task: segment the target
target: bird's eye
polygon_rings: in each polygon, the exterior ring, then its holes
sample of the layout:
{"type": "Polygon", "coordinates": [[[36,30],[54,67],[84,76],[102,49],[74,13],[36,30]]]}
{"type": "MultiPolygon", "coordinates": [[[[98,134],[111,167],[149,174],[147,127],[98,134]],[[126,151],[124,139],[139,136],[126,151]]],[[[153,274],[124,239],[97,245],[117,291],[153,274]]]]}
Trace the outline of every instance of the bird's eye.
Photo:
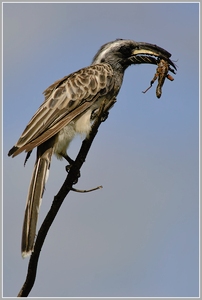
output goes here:
{"type": "Polygon", "coordinates": [[[131,54],[131,49],[129,47],[123,46],[120,48],[120,52],[125,55],[128,56],[131,54]]]}

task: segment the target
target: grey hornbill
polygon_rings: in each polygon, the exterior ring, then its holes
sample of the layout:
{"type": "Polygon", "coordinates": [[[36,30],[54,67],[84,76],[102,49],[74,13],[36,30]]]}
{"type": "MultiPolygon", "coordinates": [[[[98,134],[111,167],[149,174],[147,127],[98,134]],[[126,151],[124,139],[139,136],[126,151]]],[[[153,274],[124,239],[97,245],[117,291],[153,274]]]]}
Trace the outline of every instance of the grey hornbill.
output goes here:
{"type": "Polygon", "coordinates": [[[22,233],[22,240],[21,249],[23,258],[28,255],[33,251],[39,209],[50,165],[52,154],[54,154],[60,159],[65,158],[71,165],[73,162],[65,151],[76,134],[88,135],[90,131],[93,120],[92,115],[100,106],[103,99],[109,101],[117,96],[121,87],[125,70],[129,65],[143,63],[158,64],[160,58],[167,62],[170,70],[175,71],[169,67],[171,66],[176,69],[175,65],[170,59],[171,54],[165,50],[155,45],[142,42],[136,42],[132,40],[117,39],[102,46],[95,56],[91,65],[67,76],[55,82],[44,91],[45,100],[34,115],[26,127],[18,141],[11,149],[7,155],[14,157],[23,151],[27,152],[25,163],[33,148],[37,147],[37,155],[31,180],[28,193],[22,233]]]}

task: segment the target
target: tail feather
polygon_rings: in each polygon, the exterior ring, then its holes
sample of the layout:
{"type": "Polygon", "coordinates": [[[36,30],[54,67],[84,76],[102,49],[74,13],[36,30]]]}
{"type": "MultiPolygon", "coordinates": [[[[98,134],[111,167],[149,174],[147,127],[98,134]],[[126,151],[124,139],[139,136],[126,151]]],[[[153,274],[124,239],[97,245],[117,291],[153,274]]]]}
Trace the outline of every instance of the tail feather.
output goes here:
{"type": "Polygon", "coordinates": [[[47,174],[49,170],[53,148],[48,148],[42,155],[38,155],[34,168],[30,184],[28,193],[26,206],[23,227],[22,234],[22,238],[21,249],[23,258],[30,255],[33,250],[36,233],[36,229],[38,217],[39,210],[47,178],[47,174]]]}

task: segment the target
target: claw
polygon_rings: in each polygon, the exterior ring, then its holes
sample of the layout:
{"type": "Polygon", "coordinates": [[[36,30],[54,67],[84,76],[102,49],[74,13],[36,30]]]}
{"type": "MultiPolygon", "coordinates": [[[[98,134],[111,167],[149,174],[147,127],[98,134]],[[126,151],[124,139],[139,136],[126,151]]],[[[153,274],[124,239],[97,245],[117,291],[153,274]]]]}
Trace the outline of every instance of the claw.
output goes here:
{"type": "MultiPolygon", "coordinates": [[[[70,170],[72,166],[72,163],[71,165],[67,165],[65,168],[67,173],[69,173],[70,170]]],[[[77,179],[72,183],[75,184],[78,182],[78,178],[82,176],[81,175],[80,170],[77,175],[77,179]]]]}

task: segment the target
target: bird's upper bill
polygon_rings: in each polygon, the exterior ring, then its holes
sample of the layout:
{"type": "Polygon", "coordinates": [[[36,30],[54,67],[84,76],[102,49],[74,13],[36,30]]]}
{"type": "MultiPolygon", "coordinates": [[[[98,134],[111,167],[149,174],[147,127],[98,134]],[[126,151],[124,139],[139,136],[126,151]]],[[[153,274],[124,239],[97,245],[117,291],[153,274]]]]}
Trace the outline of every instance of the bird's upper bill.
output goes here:
{"type": "Polygon", "coordinates": [[[165,59],[169,64],[170,65],[176,70],[176,67],[174,63],[170,59],[171,55],[169,52],[162,48],[154,44],[147,43],[143,42],[137,42],[137,46],[133,49],[132,54],[132,55],[136,56],[140,55],[151,56],[157,57],[161,59],[165,59]]]}

